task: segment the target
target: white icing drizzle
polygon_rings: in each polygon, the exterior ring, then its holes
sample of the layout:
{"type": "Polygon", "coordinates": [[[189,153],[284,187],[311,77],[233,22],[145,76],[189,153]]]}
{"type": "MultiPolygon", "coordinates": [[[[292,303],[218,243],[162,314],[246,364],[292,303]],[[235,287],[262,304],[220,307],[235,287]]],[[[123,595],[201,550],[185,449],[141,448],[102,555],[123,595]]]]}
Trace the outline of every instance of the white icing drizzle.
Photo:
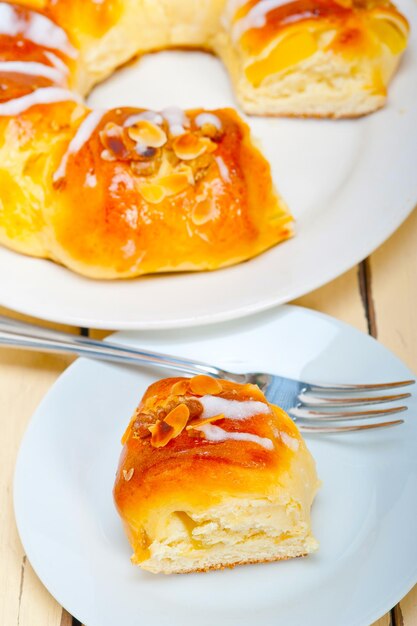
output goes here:
{"type": "Polygon", "coordinates": [[[163,118],[161,114],[155,111],[151,110],[147,110],[140,113],[131,115],[125,120],[124,125],[126,128],[135,124],[139,121],[146,120],[158,125],[162,125],[163,121],[163,118]]]}
{"type": "Polygon", "coordinates": [[[46,58],[54,65],[54,67],[66,75],[70,72],[66,64],[54,53],[50,51],[44,51],[43,53],[46,58]]]}
{"type": "Polygon", "coordinates": [[[162,110],[161,114],[168,124],[170,134],[175,137],[183,134],[187,131],[185,129],[190,126],[190,121],[183,110],[178,107],[172,106],[173,107],[168,107],[162,110]]]}
{"type": "MultiPolygon", "coordinates": [[[[127,127],[131,126],[141,120],[147,120],[158,125],[162,125],[164,120],[166,121],[169,127],[170,135],[174,137],[184,134],[190,125],[190,120],[182,109],[173,106],[166,108],[159,112],[152,110],[147,110],[140,113],[131,115],[125,121],[123,126],[127,127]]],[[[217,123],[221,123],[219,119],[217,123]]]]}
{"type": "Polygon", "coordinates": [[[92,188],[96,187],[97,183],[97,178],[95,174],[91,171],[88,171],[85,178],[85,186],[91,188],[92,188]]]}
{"type": "Polygon", "coordinates": [[[68,160],[70,155],[78,152],[89,139],[106,112],[97,110],[90,113],[83,121],[78,128],[74,136],[70,142],[66,151],[62,158],[59,166],[53,176],[53,181],[55,182],[60,179],[65,177],[68,160]]]}
{"type": "Polygon", "coordinates": [[[82,102],[81,97],[77,94],[68,90],[56,87],[47,87],[43,88],[40,88],[29,94],[0,104],[0,116],[15,116],[35,105],[42,104],[50,104],[60,102],[69,101],[82,102]]]}
{"type": "Polygon", "coordinates": [[[266,25],[268,13],[276,8],[285,4],[288,0],[260,0],[249,12],[235,23],[232,28],[232,38],[236,43],[247,30],[261,28],[266,25]]]}
{"type": "Polygon", "coordinates": [[[291,436],[284,432],[280,432],[280,437],[283,443],[289,448],[294,451],[297,451],[299,447],[299,440],[291,436]]]}
{"type": "Polygon", "coordinates": [[[121,248],[125,258],[129,258],[129,257],[133,256],[136,251],[136,245],[134,241],[132,240],[128,240],[126,244],[123,246],[121,248]]]}
{"type": "Polygon", "coordinates": [[[271,413],[271,410],[267,404],[263,402],[250,400],[246,401],[231,400],[210,395],[206,395],[199,398],[199,402],[203,405],[203,411],[202,418],[209,418],[221,414],[226,418],[237,420],[244,420],[259,414],[267,414],[271,413]]]}
{"type": "Polygon", "coordinates": [[[214,158],[218,166],[220,174],[224,182],[229,183],[231,182],[230,173],[222,157],[220,156],[215,156],[214,158]]]}
{"type": "Polygon", "coordinates": [[[36,44],[49,48],[60,50],[68,56],[73,57],[77,57],[77,52],[71,44],[65,31],[48,18],[38,13],[30,11],[27,14],[30,19],[22,19],[14,6],[7,3],[0,2],[0,34],[15,37],[19,35],[28,40],[36,44]]]}
{"type": "Polygon", "coordinates": [[[205,124],[209,124],[216,127],[220,131],[222,128],[222,124],[219,118],[215,115],[211,113],[204,112],[197,115],[195,119],[195,123],[199,129],[205,124]]]}
{"type": "Polygon", "coordinates": [[[207,440],[215,442],[221,442],[226,440],[249,441],[259,445],[269,450],[273,450],[274,446],[271,439],[258,436],[254,434],[241,432],[229,432],[219,427],[212,424],[205,424],[194,428],[202,432],[207,440]]]}
{"type": "Polygon", "coordinates": [[[24,75],[42,76],[51,80],[59,85],[65,84],[66,80],[61,71],[55,68],[41,63],[35,62],[8,61],[4,62],[0,62],[0,72],[26,74],[24,75]]]}
{"type": "MultiPolygon", "coordinates": [[[[138,211],[136,207],[129,207],[124,213],[123,218],[128,224],[132,229],[136,229],[138,224],[139,214],[138,216],[138,211]]],[[[151,223],[150,221],[146,222],[146,220],[143,220],[147,223],[151,223]]]]}

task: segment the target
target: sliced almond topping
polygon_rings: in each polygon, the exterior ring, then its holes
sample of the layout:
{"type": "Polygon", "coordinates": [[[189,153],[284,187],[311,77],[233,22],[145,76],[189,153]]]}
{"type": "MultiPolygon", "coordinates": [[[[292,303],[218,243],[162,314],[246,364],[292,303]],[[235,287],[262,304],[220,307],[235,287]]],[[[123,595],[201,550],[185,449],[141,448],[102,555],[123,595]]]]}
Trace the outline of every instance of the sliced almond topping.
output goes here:
{"type": "Polygon", "coordinates": [[[149,426],[149,430],[151,433],[151,445],[156,448],[160,447],[164,447],[173,437],[174,428],[168,424],[164,421],[158,421],[155,425],[149,426]]]}
{"type": "Polygon", "coordinates": [[[100,155],[103,160],[108,161],[115,161],[116,159],[116,157],[108,150],[106,149],[102,151],[100,155]]]}
{"type": "Polygon", "coordinates": [[[133,125],[128,127],[127,132],[130,138],[134,141],[153,148],[158,148],[163,146],[167,141],[167,136],[163,129],[151,122],[146,120],[140,120],[133,125]]]}
{"type": "Polygon", "coordinates": [[[209,123],[205,122],[201,127],[201,131],[204,136],[211,138],[218,138],[222,136],[222,131],[217,128],[214,124],[209,123]]]}
{"type": "Polygon", "coordinates": [[[193,160],[207,151],[209,152],[214,151],[218,146],[208,138],[195,135],[192,133],[186,133],[181,135],[173,140],[172,145],[174,151],[178,158],[185,160],[193,160]]]}
{"type": "Polygon", "coordinates": [[[200,396],[209,395],[216,395],[222,392],[222,386],[220,382],[213,378],[206,375],[197,375],[190,380],[190,387],[193,393],[200,396]]]}
{"type": "Polygon", "coordinates": [[[199,427],[203,425],[224,419],[224,414],[218,414],[218,415],[207,418],[196,420],[186,427],[186,431],[191,430],[199,427]]]}
{"type": "Polygon", "coordinates": [[[206,146],[206,151],[209,153],[211,153],[217,150],[218,146],[215,142],[212,141],[208,138],[203,137],[202,139],[203,143],[204,141],[206,146]]]}
{"type": "Polygon", "coordinates": [[[130,165],[134,174],[143,177],[149,177],[155,175],[157,171],[158,165],[158,159],[156,156],[155,158],[144,160],[132,161],[130,165]]]}
{"type": "Polygon", "coordinates": [[[262,402],[266,402],[266,399],[263,393],[258,386],[258,385],[247,383],[249,384],[245,384],[242,388],[242,392],[249,395],[253,398],[262,402]]]}
{"type": "Polygon", "coordinates": [[[189,166],[191,165],[187,165],[184,163],[180,162],[178,166],[175,168],[174,173],[186,174],[189,185],[194,185],[195,182],[194,175],[192,167],[189,166]]]}
{"type": "Polygon", "coordinates": [[[212,198],[208,198],[203,200],[195,205],[193,209],[191,214],[191,218],[192,222],[196,225],[202,225],[213,219],[214,219],[218,216],[219,212],[215,203],[212,198]]]}
{"type": "Polygon", "coordinates": [[[126,160],[130,157],[130,151],[124,140],[123,132],[124,132],[122,127],[110,121],[99,134],[100,140],[105,149],[101,155],[105,160],[109,160],[110,155],[117,159],[126,160]]]}
{"type": "Polygon", "coordinates": [[[188,421],[190,414],[189,407],[183,403],[178,405],[170,411],[163,421],[159,421],[155,424],[148,427],[152,435],[151,440],[151,445],[155,447],[163,447],[172,439],[178,436],[184,429],[188,421]]]}
{"type": "Polygon", "coordinates": [[[174,395],[183,395],[187,393],[189,386],[189,381],[188,379],[184,379],[179,381],[178,381],[172,386],[171,390],[171,394],[174,395]]]}
{"type": "Polygon", "coordinates": [[[146,183],[139,181],[137,184],[138,191],[144,199],[146,201],[152,204],[156,204],[161,202],[166,196],[164,188],[160,185],[156,183],[146,183]]]}
{"type": "Polygon", "coordinates": [[[188,421],[190,414],[189,408],[185,403],[180,404],[169,412],[164,421],[167,424],[173,428],[173,437],[177,437],[182,431],[185,427],[188,421]]]}
{"type": "Polygon", "coordinates": [[[173,173],[173,174],[159,178],[158,180],[158,184],[163,190],[166,196],[175,195],[184,191],[190,186],[188,174],[186,173],[173,173]]]}
{"type": "Polygon", "coordinates": [[[128,470],[123,469],[123,476],[126,482],[130,481],[134,473],[134,469],[133,467],[128,470]]]}

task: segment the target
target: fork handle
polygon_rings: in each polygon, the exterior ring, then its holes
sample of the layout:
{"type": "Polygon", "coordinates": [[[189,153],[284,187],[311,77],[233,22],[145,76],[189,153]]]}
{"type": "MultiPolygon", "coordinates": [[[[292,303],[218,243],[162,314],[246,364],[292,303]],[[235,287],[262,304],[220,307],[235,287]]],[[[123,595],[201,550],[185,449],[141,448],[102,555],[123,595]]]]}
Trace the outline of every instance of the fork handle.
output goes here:
{"type": "Polygon", "coordinates": [[[240,382],[244,382],[244,375],[233,374],[212,365],[190,359],[157,353],[120,345],[111,342],[96,340],[87,337],[73,335],[67,332],[54,330],[0,316],[0,346],[28,349],[36,351],[73,354],[102,360],[132,364],[151,365],[170,369],[193,375],[204,374],[219,378],[228,378],[240,382]]]}

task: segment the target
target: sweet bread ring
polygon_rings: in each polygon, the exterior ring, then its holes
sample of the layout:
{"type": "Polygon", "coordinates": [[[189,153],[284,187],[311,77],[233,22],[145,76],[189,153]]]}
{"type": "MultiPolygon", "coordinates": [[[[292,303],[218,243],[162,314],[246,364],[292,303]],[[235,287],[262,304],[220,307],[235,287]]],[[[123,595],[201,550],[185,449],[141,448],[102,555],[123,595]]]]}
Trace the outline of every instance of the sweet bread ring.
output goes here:
{"type": "Polygon", "coordinates": [[[195,46],[217,52],[229,68],[244,109],[250,112],[274,114],[343,116],[361,114],[382,105],[387,82],[406,44],[407,24],[404,18],[386,2],[345,7],[330,0],[316,0],[304,12],[301,0],[279,7],[277,0],[203,0],[155,0],[137,5],[136,0],[27,0],[19,5],[0,1],[0,243],[22,253],[51,259],[92,278],[125,278],[153,272],[214,269],[249,259],[293,234],[292,216],[273,187],[269,165],[253,144],[245,123],[231,109],[183,111],[170,109],[159,112],[128,108],[91,112],[81,99],[98,80],[138,53],[172,46],[195,46]],[[322,90],[314,75],[325,53],[321,49],[296,63],[284,43],[314,37],[327,41],[325,59],[343,61],[346,72],[341,79],[328,63],[335,84],[322,90]],[[366,38],[373,42],[367,47],[346,37],[345,18],[366,38]],[[353,62],[355,79],[343,79],[353,62]],[[305,78],[310,86],[304,91],[299,86],[305,78]],[[282,66],[282,58],[293,60],[282,66]]]}
{"type": "Polygon", "coordinates": [[[137,51],[137,37],[117,49],[109,41],[105,56],[94,56],[91,42],[97,34],[106,42],[106,34],[96,31],[97,25],[106,25],[125,44],[124,19],[119,13],[132,8],[131,4],[107,1],[100,4],[86,1],[75,19],[75,12],[80,3],[62,0],[43,7],[44,14],[12,4],[0,3],[0,201],[0,242],[19,252],[52,259],[83,275],[95,278],[121,278],[156,272],[214,269],[242,261],[260,253],[292,234],[292,219],[284,203],[274,190],[269,165],[251,141],[248,128],[232,109],[224,109],[208,112],[201,109],[185,112],[171,107],[160,112],[128,108],[92,112],[82,102],[81,96],[97,78],[109,72],[125,58],[127,48],[130,55],[137,51]],[[96,7],[98,15],[88,21],[96,7]]]}
{"type": "Polygon", "coordinates": [[[297,428],[284,411],[268,403],[258,387],[249,384],[243,385],[196,375],[193,379],[173,378],[161,380],[148,388],[122,439],[124,445],[114,487],[115,502],[133,550],[132,562],[154,573],[182,573],[235,566],[239,564],[272,561],[307,555],[318,548],[310,527],[310,510],[318,485],[315,464],[297,428]]]}

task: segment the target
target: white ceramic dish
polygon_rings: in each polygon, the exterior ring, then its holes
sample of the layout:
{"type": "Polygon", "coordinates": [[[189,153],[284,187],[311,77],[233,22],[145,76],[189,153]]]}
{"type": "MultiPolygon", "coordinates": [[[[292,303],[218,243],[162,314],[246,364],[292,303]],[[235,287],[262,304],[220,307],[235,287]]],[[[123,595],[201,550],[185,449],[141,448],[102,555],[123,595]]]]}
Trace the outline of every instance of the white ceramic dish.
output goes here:
{"type": "MultiPolygon", "coordinates": [[[[34,316],[81,326],[120,329],[173,328],[237,318],[293,299],[331,280],[364,258],[393,233],[410,212],[417,201],[416,170],[417,146],[417,6],[412,0],[399,0],[398,4],[411,23],[411,39],[404,61],[390,88],[389,103],[385,109],[360,120],[333,121],[254,118],[248,120],[272,165],[274,180],[297,219],[297,237],[244,264],[211,273],[164,275],[110,283],[85,279],[47,261],[28,258],[0,248],[0,304],[34,316]]],[[[90,105],[101,107],[127,105],[160,108],[175,103],[183,107],[206,106],[235,106],[228,78],[217,58],[202,53],[176,51],[147,56],[137,64],[123,69],[92,92],[90,105]]]]}
{"type": "MultiPolygon", "coordinates": [[[[39,577],[59,602],[87,626],[138,626],[214,626],[278,626],[367,626],[391,608],[417,581],[417,535],[414,528],[417,515],[416,397],[411,398],[405,424],[394,429],[308,439],[308,444],[316,460],[323,486],[313,507],[313,529],[321,544],[319,552],[309,558],[271,564],[247,566],[221,572],[166,577],[143,572],[129,563],[130,550],[112,501],[112,487],[121,447],[119,441],[132,412],[148,384],[165,372],[135,369],[81,359],[75,362],[53,387],[33,417],[23,441],[16,468],[14,491],[16,519],[24,548],[39,577]]],[[[115,340],[211,361],[232,370],[263,369],[299,378],[321,381],[371,382],[409,378],[413,376],[399,360],[371,338],[331,318],[296,307],[286,307],[242,321],[209,327],[204,330],[115,335],[115,340]]]]}

